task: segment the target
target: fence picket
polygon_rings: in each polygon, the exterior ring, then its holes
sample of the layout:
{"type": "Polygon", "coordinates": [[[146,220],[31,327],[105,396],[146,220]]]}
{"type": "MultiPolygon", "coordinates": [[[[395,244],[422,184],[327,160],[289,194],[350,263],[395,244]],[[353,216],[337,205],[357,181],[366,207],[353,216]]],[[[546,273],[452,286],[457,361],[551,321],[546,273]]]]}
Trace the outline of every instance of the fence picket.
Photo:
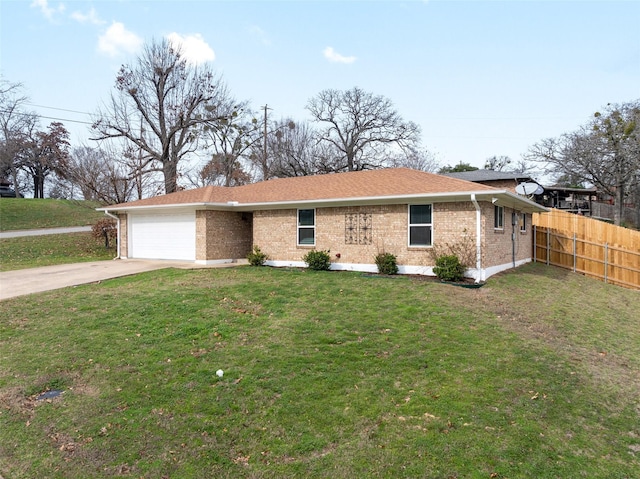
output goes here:
{"type": "Polygon", "coordinates": [[[534,236],[534,261],[566,268],[606,282],[640,290],[640,232],[611,225],[594,219],[552,209],[549,213],[533,214],[534,236]]]}

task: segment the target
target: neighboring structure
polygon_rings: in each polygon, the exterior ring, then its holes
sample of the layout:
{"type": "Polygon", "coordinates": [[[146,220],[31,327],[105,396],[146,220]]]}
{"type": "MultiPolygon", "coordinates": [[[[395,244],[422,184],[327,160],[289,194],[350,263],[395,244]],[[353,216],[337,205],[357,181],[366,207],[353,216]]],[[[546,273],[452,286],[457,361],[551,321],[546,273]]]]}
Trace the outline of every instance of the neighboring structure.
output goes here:
{"type": "MultiPolygon", "coordinates": [[[[542,194],[533,195],[532,199],[537,203],[545,207],[563,210],[591,217],[593,210],[593,203],[597,201],[597,191],[595,187],[589,188],[576,188],[557,186],[541,186],[544,190],[542,194]]],[[[527,174],[480,169],[473,171],[446,173],[445,176],[461,179],[498,188],[503,188],[515,192],[515,187],[521,183],[538,183],[527,174]]]]}
{"type": "Polygon", "coordinates": [[[455,244],[466,240],[475,250],[476,264],[467,274],[480,281],[500,271],[531,261],[532,255],[531,213],[545,211],[544,207],[504,189],[498,189],[457,179],[404,168],[397,168],[270,180],[238,187],[210,186],[102,208],[105,213],[118,219],[119,257],[187,260],[202,264],[230,262],[246,257],[255,244],[270,257],[268,264],[274,266],[304,266],[302,258],[310,249],[331,250],[332,269],[376,272],[374,257],[382,251],[396,254],[400,273],[432,275],[433,261],[429,253],[434,245],[455,244]]]}
{"type": "Polygon", "coordinates": [[[597,199],[597,190],[595,187],[587,188],[576,188],[557,186],[546,186],[542,194],[535,196],[535,201],[540,204],[549,208],[553,208],[587,216],[592,216],[593,204],[597,199]]]}
{"type": "Polygon", "coordinates": [[[529,175],[521,173],[511,172],[497,171],[485,169],[479,169],[471,171],[448,173],[443,174],[446,176],[482,184],[496,188],[505,189],[515,193],[515,187],[519,184],[525,182],[536,182],[529,175]]]}

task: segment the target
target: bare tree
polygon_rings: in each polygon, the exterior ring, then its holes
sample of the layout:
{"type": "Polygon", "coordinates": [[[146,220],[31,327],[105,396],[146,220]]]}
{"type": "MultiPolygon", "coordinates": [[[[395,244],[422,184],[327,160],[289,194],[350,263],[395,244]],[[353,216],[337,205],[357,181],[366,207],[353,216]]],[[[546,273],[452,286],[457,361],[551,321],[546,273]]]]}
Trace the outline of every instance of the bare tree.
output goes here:
{"type": "Polygon", "coordinates": [[[208,150],[213,152],[210,159],[200,171],[199,178],[204,185],[211,184],[225,186],[235,186],[248,183],[252,180],[244,165],[245,158],[254,146],[260,143],[263,135],[258,121],[245,103],[236,105],[229,101],[224,109],[234,112],[230,117],[221,121],[214,125],[204,126],[205,138],[205,143],[208,150]]]}
{"type": "Polygon", "coordinates": [[[136,178],[131,178],[128,166],[121,161],[122,153],[110,149],[110,145],[104,148],[84,146],[74,149],[71,153],[67,170],[67,179],[79,188],[85,200],[99,201],[104,204],[111,204],[122,203],[133,199],[133,194],[137,186],[136,178]]]}
{"type": "Polygon", "coordinates": [[[616,207],[614,215],[614,223],[620,225],[623,215],[625,198],[627,193],[637,188],[640,169],[640,100],[618,105],[608,104],[602,113],[596,112],[590,122],[575,132],[565,134],[558,138],[545,139],[530,148],[527,158],[545,163],[549,169],[557,174],[584,181],[596,186],[604,192],[615,197],[616,207]]]}
{"type": "Polygon", "coordinates": [[[93,126],[97,139],[124,138],[143,154],[144,161],[141,170],[152,164],[163,172],[166,194],[177,190],[178,165],[183,159],[197,150],[200,136],[205,125],[214,126],[224,119],[229,118],[232,112],[220,110],[226,105],[227,91],[220,78],[206,67],[198,67],[188,64],[179,49],[166,40],[146,45],[134,66],[123,65],[116,78],[115,93],[111,95],[110,102],[98,114],[93,126]]]}
{"type": "Polygon", "coordinates": [[[404,154],[398,155],[392,158],[389,166],[394,167],[404,167],[416,170],[435,173],[443,167],[436,158],[435,154],[426,149],[411,149],[404,154]]]}
{"type": "Polygon", "coordinates": [[[331,144],[339,155],[336,159],[338,163],[335,170],[340,171],[346,170],[350,171],[377,168],[383,165],[390,153],[389,146],[404,148],[415,148],[419,141],[420,129],[418,125],[404,120],[394,108],[392,102],[385,97],[366,92],[355,86],[352,90],[342,91],[330,89],[322,91],[308,102],[307,109],[316,121],[324,125],[319,133],[321,141],[331,144]]]}
{"type": "Polygon", "coordinates": [[[0,83],[0,179],[10,178],[18,197],[20,196],[20,183],[19,179],[20,167],[20,160],[24,150],[29,145],[29,137],[37,123],[37,116],[33,113],[25,110],[29,99],[23,92],[23,86],[19,83],[12,83],[2,79],[0,83]]]}
{"type": "Polygon", "coordinates": [[[268,136],[267,144],[270,163],[267,169],[269,177],[285,177],[304,176],[325,173],[331,168],[326,165],[334,155],[326,155],[325,146],[318,142],[316,133],[308,122],[295,122],[291,119],[283,119],[273,125],[272,134],[268,136]]]}

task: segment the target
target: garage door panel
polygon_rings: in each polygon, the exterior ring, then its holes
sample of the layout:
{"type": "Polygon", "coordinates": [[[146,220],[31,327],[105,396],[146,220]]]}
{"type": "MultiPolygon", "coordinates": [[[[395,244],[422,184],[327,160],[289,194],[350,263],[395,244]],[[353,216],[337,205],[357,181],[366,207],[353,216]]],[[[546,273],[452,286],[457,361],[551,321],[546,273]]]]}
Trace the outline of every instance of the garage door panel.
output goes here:
{"type": "Polygon", "coordinates": [[[186,212],[188,213],[172,214],[131,215],[129,219],[130,229],[129,233],[130,243],[130,258],[153,259],[195,260],[195,212],[186,212]]]}

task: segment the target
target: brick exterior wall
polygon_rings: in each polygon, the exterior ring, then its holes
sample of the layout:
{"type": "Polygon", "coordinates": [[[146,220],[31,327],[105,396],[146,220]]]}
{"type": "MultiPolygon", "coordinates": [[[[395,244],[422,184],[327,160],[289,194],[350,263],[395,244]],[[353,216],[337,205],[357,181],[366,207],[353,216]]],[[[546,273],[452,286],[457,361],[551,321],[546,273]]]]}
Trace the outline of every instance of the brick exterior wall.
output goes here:
{"type": "MultiPolygon", "coordinates": [[[[329,250],[334,263],[374,265],[377,253],[388,252],[396,255],[399,266],[433,267],[432,247],[408,247],[408,204],[394,205],[381,205],[316,208],[315,246],[297,246],[297,209],[267,210],[248,212],[201,210],[196,211],[196,261],[232,260],[245,258],[255,244],[275,262],[302,262],[302,258],[310,249],[329,250]]],[[[469,243],[475,256],[476,210],[470,201],[432,204],[432,240],[435,245],[469,243]]],[[[496,272],[512,264],[512,242],[511,209],[504,207],[504,230],[494,229],[494,205],[488,202],[481,202],[482,218],[482,269],[494,268],[496,272]]],[[[521,232],[518,224],[515,228],[516,264],[532,258],[532,231],[531,214],[526,214],[526,231],[521,232]]],[[[127,216],[123,213],[120,217],[120,256],[126,258],[128,254],[127,216]]]]}
{"type": "MultiPolygon", "coordinates": [[[[396,255],[399,265],[432,266],[433,262],[430,254],[431,248],[408,247],[408,205],[386,205],[321,208],[316,209],[316,246],[297,246],[297,209],[258,211],[254,212],[253,242],[274,261],[302,261],[302,257],[311,249],[330,250],[333,262],[363,264],[374,264],[376,255],[380,252],[388,252],[396,255]],[[347,231],[347,215],[362,214],[371,215],[370,234],[370,242],[360,236],[354,245],[347,231]],[[340,254],[339,260],[335,254],[340,254]]],[[[432,235],[433,243],[457,243],[470,235],[475,246],[475,208],[471,202],[433,204],[432,215],[433,226],[432,235]]]]}
{"type": "Polygon", "coordinates": [[[128,255],[128,233],[127,214],[119,214],[118,217],[120,221],[120,233],[119,256],[122,258],[126,258],[128,255]]]}
{"type": "MultiPolygon", "coordinates": [[[[487,267],[511,264],[513,262],[512,241],[512,214],[514,210],[504,207],[504,228],[501,230],[494,228],[494,206],[490,204],[485,203],[480,205],[483,212],[483,228],[484,232],[483,245],[483,250],[485,257],[483,259],[483,267],[487,267]]],[[[516,263],[530,259],[533,252],[531,214],[526,214],[526,231],[521,233],[519,224],[515,224],[515,259],[516,263]]]]}
{"type": "Polygon", "coordinates": [[[478,183],[487,185],[495,188],[507,190],[511,192],[515,193],[515,189],[518,184],[517,180],[510,180],[505,180],[480,181],[478,183]]]}
{"type": "Polygon", "coordinates": [[[252,214],[239,212],[228,211],[196,210],[196,261],[228,260],[246,258],[252,247],[252,214]]]}

